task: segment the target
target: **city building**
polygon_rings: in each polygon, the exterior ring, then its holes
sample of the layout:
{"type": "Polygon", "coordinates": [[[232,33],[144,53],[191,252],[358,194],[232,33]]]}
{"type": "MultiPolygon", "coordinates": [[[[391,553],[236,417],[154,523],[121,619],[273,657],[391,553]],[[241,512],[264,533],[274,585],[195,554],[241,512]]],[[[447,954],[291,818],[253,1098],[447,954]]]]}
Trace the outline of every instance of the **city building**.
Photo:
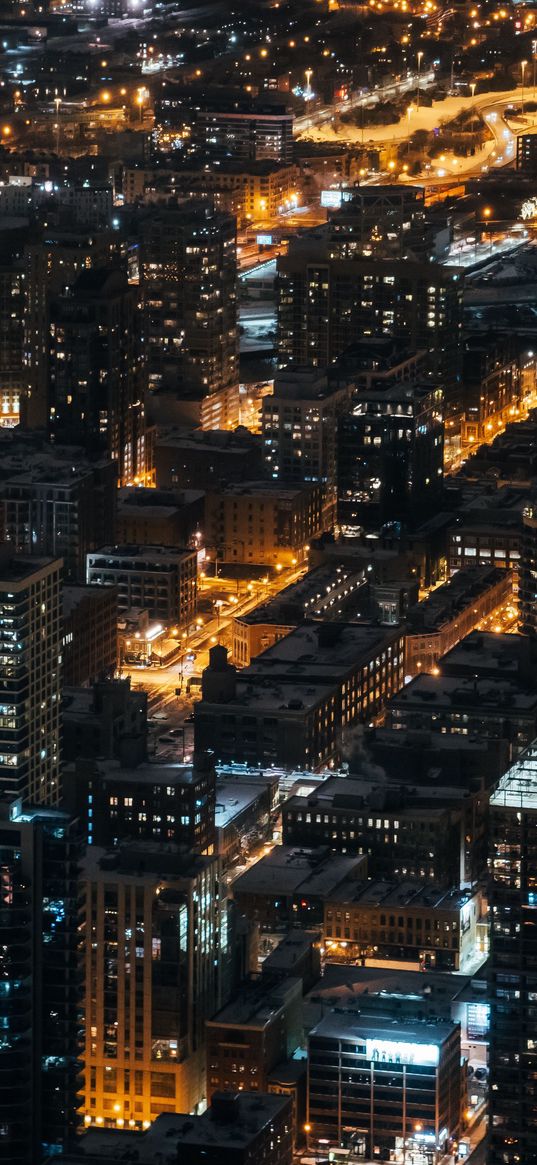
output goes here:
{"type": "Polygon", "coordinates": [[[291,567],[303,562],[307,555],[310,541],[323,530],[323,491],[320,484],[283,485],[276,481],[256,481],[228,485],[220,490],[208,492],[205,502],[205,544],[222,561],[272,566],[276,568],[291,567]]]}
{"type": "Polygon", "coordinates": [[[537,1153],[536,1086],[537,1027],[534,1002],[537,994],[536,908],[534,852],[537,840],[537,758],[535,746],[531,745],[502,778],[490,801],[491,829],[489,900],[491,923],[491,957],[489,981],[490,1003],[490,1027],[489,1160],[492,1165],[509,1165],[534,1159],[537,1153]]]}
{"type": "Polygon", "coordinates": [[[337,418],[350,407],[351,386],[336,386],[322,373],[310,368],[283,369],[275,378],[273,393],[263,399],[262,422],[262,438],[266,471],[271,478],[286,484],[316,482],[323,488],[323,528],[329,529],[334,523],[336,514],[337,480],[337,418]]]}
{"type": "Polygon", "coordinates": [[[24,356],[24,279],[23,262],[17,246],[10,248],[6,247],[0,265],[0,427],[13,427],[19,423],[20,415],[20,401],[25,389],[24,356]]]}
{"type": "Polygon", "coordinates": [[[204,496],[202,490],[167,490],[135,487],[119,491],[115,536],[119,544],[129,545],[195,546],[196,534],[200,539],[204,515],[204,496]]]}
{"type": "Polygon", "coordinates": [[[531,130],[522,130],[516,137],[516,169],[524,174],[535,175],[537,172],[537,134],[534,129],[531,130]]]}
{"type": "Polygon", "coordinates": [[[388,699],[404,683],[404,638],[400,629],[343,623],[305,623],[274,643],[238,675],[221,655],[223,648],[210,650],[210,663],[202,678],[202,700],[195,705],[195,747],[214,749],[216,760],[317,769],[338,761],[346,735],[359,721],[369,722],[382,711],[388,699]]]}
{"type": "Polygon", "coordinates": [[[55,440],[82,444],[89,450],[103,450],[117,465],[119,482],[124,485],[146,478],[145,426],[140,345],[137,329],[136,293],[121,270],[99,267],[82,272],[66,293],[53,300],[51,305],[49,381],[49,428],[55,440]]]}
{"type": "Polygon", "coordinates": [[[117,468],[111,460],[90,460],[82,448],[48,444],[43,441],[42,434],[20,435],[18,431],[0,442],[0,518],[3,540],[10,543],[16,553],[47,555],[63,558],[65,579],[80,582],[84,580],[86,554],[101,545],[105,545],[114,537],[117,487],[117,468]]]}
{"type": "Polygon", "coordinates": [[[520,629],[527,635],[534,636],[537,629],[537,511],[532,503],[528,503],[524,509],[521,541],[520,545],[519,582],[518,588],[520,629]]]}
{"type": "MultiPolygon", "coordinates": [[[[131,690],[131,679],[102,679],[89,687],[63,687],[62,696],[63,729],[62,754],[65,765],[82,763],[96,757],[105,764],[106,760],[120,760],[127,764],[145,761],[147,749],[147,692],[138,688],[131,690]]],[[[75,816],[82,819],[86,808],[85,803],[78,800],[71,808],[75,816]]],[[[68,795],[67,786],[64,786],[64,800],[68,795]]],[[[80,781],[80,793],[84,789],[81,776],[80,781]]],[[[95,807],[90,817],[96,818],[95,807]]]]}
{"type": "Polygon", "coordinates": [[[399,258],[374,259],[369,257],[336,258],[326,236],[292,238],[287,254],[278,259],[278,323],[280,364],[324,368],[337,359],[349,346],[364,336],[388,336],[404,342],[408,350],[429,352],[428,367],[436,376],[445,393],[446,416],[460,406],[460,353],[462,281],[457,271],[430,262],[399,258]]]}
{"type": "Polygon", "coordinates": [[[84,973],[84,1082],[81,1100],[86,1124],[142,1129],[163,1112],[191,1112],[205,1096],[205,1020],[221,1006],[223,970],[228,955],[227,908],[218,886],[218,859],[198,856],[172,843],[134,842],[109,850],[88,846],[81,872],[80,895],[80,936],[84,973]]]}
{"type": "Polygon", "coordinates": [[[81,687],[90,685],[107,676],[112,676],[116,670],[118,658],[117,595],[113,587],[99,588],[80,585],[71,585],[62,587],[62,680],[64,686],[81,687]]]}
{"type": "Polygon", "coordinates": [[[264,93],[255,98],[243,90],[221,87],[190,88],[182,84],[175,86],[169,83],[155,105],[155,113],[164,135],[173,136],[173,130],[184,129],[193,151],[199,150],[214,160],[259,161],[267,160],[291,165],[293,158],[293,113],[283,94],[264,93]]]}
{"type": "Polygon", "coordinates": [[[232,657],[240,667],[248,666],[258,655],[308,619],[337,620],[358,618],[368,615],[367,586],[367,575],[365,570],[354,572],[344,566],[329,563],[306,572],[304,576],[249,612],[236,616],[233,620],[232,657]]]}
{"type": "Polygon", "coordinates": [[[327,958],[336,960],[379,959],[406,961],[420,969],[439,969],[461,971],[474,964],[478,947],[477,931],[482,912],[481,894],[467,890],[449,889],[412,881],[387,882],[370,881],[359,885],[354,881],[339,886],[332,899],[325,901],[323,939],[327,958]]]}
{"type": "Polygon", "coordinates": [[[123,612],[133,607],[147,608],[150,617],[166,625],[188,626],[195,619],[197,595],[197,556],[195,551],[162,546],[127,545],[123,546],[104,546],[99,551],[87,555],[87,585],[114,586],[117,590],[118,611],[123,612]]]}
{"type": "Polygon", "coordinates": [[[244,778],[240,780],[229,780],[220,774],[216,787],[215,821],[216,835],[216,851],[226,864],[241,856],[261,840],[268,841],[272,839],[273,788],[269,782],[265,780],[255,782],[244,778]]]}
{"type": "Polygon", "coordinates": [[[244,428],[232,431],[220,430],[172,430],[156,437],[154,447],[154,460],[157,489],[202,489],[221,488],[224,484],[260,479],[262,467],[261,446],[259,439],[244,428]]]}
{"type": "Polygon", "coordinates": [[[140,1165],[150,1165],[169,1156],[191,1165],[271,1165],[292,1165],[292,1102],[285,1096],[242,1093],[216,1095],[208,1109],[201,1115],[175,1113],[158,1115],[142,1133],[120,1129],[90,1128],[78,1140],[78,1148],[70,1149],[64,1156],[65,1165],[95,1165],[134,1153],[140,1165]]]}
{"type": "Polygon", "coordinates": [[[362,256],[384,259],[389,257],[429,259],[431,255],[438,257],[446,252],[450,239],[450,230],[447,216],[442,215],[440,220],[425,204],[425,191],[423,187],[394,184],[375,186],[359,185],[341,191],[340,206],[329,211],[329,231],[331,252],[339,258],[362,256]]]}
{"type": "Polygon", "coordinates": [[[462,375],[464,398],[464,417],[461,433],[463,447],[489,442],[494,434],[513,418],[520,409],[522,401],[522,379],[516,343],[510,335],[504,336],[489,332],[468,333],[464,338],[462,375]]]}
{"type": "Polygon", "coordinates": [[[210,199],[218,211],[235,215],[239,229],[247,228],[252,221],[258,224],[266,223],[269,230],[275,218],[296,206],[301,199],[301,181],[298,167],[269,159],[240,161],[222,158],[217,166],[202,161],[187,163],[180,169],[163,166],[150,168],[144,162],[137,166],[125,166],[123,170],[123,192],[126,203],[159,201],[165,196],[186,197],[192,200],[210,199]]]}
{"type": "Polygon", "coordinates": [[[384,880],[424,880],[448,888],[472,884],[485,874],[487,857],[487,831],[488,791],[479,789],[471,792],[464,787],[447,784],[439,787],[434,781],[419,785],[404,779],[403,756],[388,782],[382,769],[371,762],[365,754],[366,775],[352,776],[333,775],[318,784],[314,790],[305,788],[289,797],[282,808],[282,837],[285,845],[314,847],[327,846],[340,853],[367,856],[369,876],[384,880]]]}
{"type": "Polygon", "coordinates": [[[440,660],[438,674],[417,675],[392,700],[388,709],[387,726],[397,729],[423,729],[437,733],[459,734],[507,741],[513,758],[537,736],[537,689],[532,671],[533,648],[529,637],[472,632],[440,660]]]}
{"type": "Polygon", "coordinates": [[[340,418],[338,432],[338,520],[347,529],[377,529],[386,523],[400,521],[416,525],[440,506],[443,492],[443,456],[444,450],[443,393],[442,388],[402,381],[359,390],[349,411],[340,418]]]}
{"type": "MultiPolygon", "coordinates": [[[[236,271],[236,224],[232,216],[216,212],[204,202],[171,202],[166,206],[158,206],[142,217],[140,224],[140,281],[143,309],[143,328],[146,356],[146,383],[151,394],[156,394],[166,410],[166,419],[208,429],[236,427],[238,420],[238,338],[236,271]]],[[[148,402],[152,415],[156,415],[157,399],[148,402]]]]}
{"type": "Polygon", "coordinates": [[[79,976],[77,956],[77,869],[80,851],[76,829],[65,812],[0,800],[0,988],[2,1035],[0,1042],[0,1118],[2,1159],[14,1165],[30,1165],[61,1152],[77,1131],[77,1094],[79,1082],[79,976]]]}
{"type": "Polygon", "coordinates": [[[21,402],[21,420],[27,430],[48,430],[50,423],[50,388],[49,363],[51,344],[50,326],[52,301],[70,287],[84,270],[106,266],[117,259],[118,238],[106,231],[71,229],[62,226],[58,228],[51,226],[37,233],[37,237],[27,241],[24,252],[25,304],[24,321],[24,341],[26,356],[26,373],[25,392],[21,402]]]}
{"type": "Polygon", "coordinates": [[[207,1090],[210,1097],[217,1091],[265,1092],[267,1088],[269,1074],[278,1063],[287,1061],[302,1041],[302,980],[298,977],[282,978],[265,976],[260,980],[252,981],[243,985],[237,998],[229,1003],[206,1023],[207,1053],[207,1090]]]}
{"type": "Polygon", "coordinates": [[[286,930],[292,926],[309,928],[323,925],[325,902],[333,897],[338,888],[349,880],[364,880],[367,875],[367,859],[363,856],[349,856],[331,853],[327,845],[313,848],[295,847],[284,844],[276,846],[236,879],[233,885],[234,899],[242,913],[266,930],[286,930]]]}
{"type": "Polygon", "coordinates": [[[449,1151],[458,1137],[461,1125],[461,1067],[459,1026],[449,1022],[394,1020],[393,1014],[370,1013],[366,1007],[359,1010],[350,1008],[333,1011],[314,1028],[309,1037],[308,1121],[310,1146],[324,1138],[334,1145],[344,1144],[366,1158],[394,1151],[437,1155],[449,1151]]]}
{"type": "Polygon", "coordinates": [[[450,572],[462,569],[494,566],[513,571],[516,577],[519,568],[523,525],[523,512],[528,503],[527,492],[521,489],[515,490],[507,488],[495,490],[492,495],[479,494],[468,500],[454,516],[448,530],[448,565],[450,572]]]}
{"type": "MultiPolygon", "coordinates": [[[[109,748],[106,760],[98,752],[92,757],[88,750],[80,751],[73,764],[65,773],[65,795],[67,804],[78,814],[89,844],[107,847],[116,846],[125,839],[166,844],[170,842],[196,854],[212,855],[215,849],[216,773],[210,755],[197,756],[192,764],[178,763],[149,763],[143,758],[137,766],[122,764],[117,754],[121,750],[109,748]]],[[[124,725],[117,716],[114,724],[119,745],[125,736],[132,735],[139,725],[124,725]]]]}
{"type": "Polygon", "coordinates": [[[511,572],[491,565],[488,569],[484,567],[457,571],[448,582],[434,590],[425,600],[410,608],[406,616],[405,639],[405,671],[407,676],[413,676],[423,672],[433,672],[440,658],[477,627],[479,623],[507,604],[512,599],[513,585],[511,572]]]}
{"type": "Polygon", "coordinates": [[[321,977],[322,929],[314,930],[306,930],[293,926],[280,940],[263,961],[261,971],[263,976],[299,976],[302,981],[302,990],[305,995],[321,977]]]}
{"type": "Polygon", "coordinates": [[[9,546],[3,545],[0,555],[0,675],[5,703],[0,730],[0,791],[3,796],[22,799],[27,804],[56,806],[60,803],[61,719],[61,559],[14,556],[9,546]]]}

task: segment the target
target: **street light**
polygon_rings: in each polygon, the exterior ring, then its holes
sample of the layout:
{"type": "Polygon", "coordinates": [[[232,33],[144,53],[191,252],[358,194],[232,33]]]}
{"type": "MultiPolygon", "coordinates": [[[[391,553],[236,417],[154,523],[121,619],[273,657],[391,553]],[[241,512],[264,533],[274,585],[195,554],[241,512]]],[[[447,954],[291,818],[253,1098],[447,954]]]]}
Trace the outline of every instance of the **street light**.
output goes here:
{"type": "Polygon", "coordinates": [[[524,116],[524,91],[525,71],[527,64],[527,60],[522,60],[520,64],[521,64],[521,75],[522,87],[521,108],[522,116],[524,116]]]}
{"type": "Polygon", "coordinates": [[[417,88],[417,105],[418,111],[420,106],[420,86],[421,66],[421,62],[424,55],[423,51],[419,50],[417,54],[418,77],[417,88]]]}
{"type": "Polygon", "coordinates": [[[56,133],[56,153],[59,154],[59,143],[60,133],[59,114],[59,110],[61,102],[61,97],[57,96],[54,98],[54,102],[56,111],[56,121],[55,125],[56,133]]]}

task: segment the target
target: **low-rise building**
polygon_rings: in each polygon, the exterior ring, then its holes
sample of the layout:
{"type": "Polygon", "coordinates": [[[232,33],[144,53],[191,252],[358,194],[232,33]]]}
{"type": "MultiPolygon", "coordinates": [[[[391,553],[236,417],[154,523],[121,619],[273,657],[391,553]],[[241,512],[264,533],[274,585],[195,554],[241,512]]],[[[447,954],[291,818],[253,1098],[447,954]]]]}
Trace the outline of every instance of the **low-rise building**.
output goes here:
{"type": "Polygon", "coordinates": [[[407,676],[433,671],[439,659],[462,639],[477,627],[479,623],[511,599],[513,586],[511,571],[492,567],[458,571],[451,580],[433,591],[427,599],[410,608],[406,618],[405,651],[405,671],[407,676]]]}
{"type": "Polygon", "coordinates": [[[381,712],[390,696],[402,686],[404,679],[404,638],[401,629],[335,622],[314,624],[306,623],[278,641],[238,675],[221,657],[219,648],[210,651],[210,664],[203,674],[202,699],[195,707],[195,741],[197,747],[214,749],[216,761],[253,763],[317,769],[339,758],[343,733],[359,721],[369,722],[381,712]]]}
{"type": "Polygon", "coordinates": [[[204,490],[218,488],[229,482],[238,482],[254,479],[260,475],[262,466],[262,449],[260,440],[246,429],[241,428],[235,431],[176,429],[165,432],[156,438],[154,446],[154,462],[157,488],[166,490],[171,488],[204,490]]]}
{"type": "Polygon", "coordinates": [[[263,976],[279,976],[284,977],[289,975],[298,976],[302,979],[303,993],[307,992],[320,977],[321,973],[321,963],[322,929],[314,930],[306,930],[293,926],[265,958],[261,968],[263,976]]]}
{"type": "Polygon", "coordinates": [[[458,1136],[461,1124],[461,1066],[459,1025],[447,1022],[397,1020],[392,1012],[369,1014],[365,1006],[360,1010],[350,1008],[333,1011],[314,1028],[309,1037],[308,1124],[310,1128],[310,1146],[322,1138],[336,1145],[345,1144],[367,1158],[400,1150],[404,1144],[407,1151],[438,1154],[447,1151],[458,1136]]]}
{"type": "Polygon", "coordinates": [[[230,1091],[266,1091],[270,1071],[280,1062],[288,1060],[302,1040],[302,980],[297,976],[281,979],[276,976],[272,981],[268,978],[243,984],[239,996],[206,1022],[207,1052],[207,1088],[209,1097],[217,1090],[230,1091]]]}
{"type": "Polygon", "coordinates": [[[271,838],[271,786],[264,782],[250,783],[247,778],[240,781],[228,781],[219,776],[216,788],[215,818],[217,854],[227,863],[238,854],[249,849],[250,845],[271,838]]]}
{"type": "Polygon", "coordinates": [[[388,709],[387,724],[394,729],[420,729],[441,733],[459,734],[508,741],[513,758],[537,736],[537,686],[530,690],[507,673],[502,677],[490,677],[476,670],[473,677],[445,673],[443,668],[444,674],[427,674],[415,676],[393,699],[388,709]]]}
{"type": "Polygon", "coordinates": [[[310,541],[323,530],[323,493],[320,485],[284,486],[275,481],[256,481],[239,484],[231,484],[216,492],[209,491],[206,498],[205,542],[223,561],[265,565],[277,568],[296,566],[306,560],[310,541]]]}
{"type": "MultiPolygon", "coordinates": [[[[422,879],[448,887],[473,883],[486,872],[488,790],[469,793],[465,788],[429,784],[421,787],[394,776],[388,783],[382,770],[372,766],[375,777],[330,776],[313,790],[300,791],[285,802],[282,809],[282,834],[284,844],[294,846],[328,846],[340,853],[367,855],[369,875],[383,879],[422,879]]],[[[399,770],[404,773],[403,760],[399,770]]]]}
{"type": "Polygon", "coordinates": [[[151,618],[158,620],[164,625],[188,626],[194,619],[196,612],[197,584],[197,553],[192,550],[150,545],[106,546],[87,556],[87,584],[102,586],[115,586],[117,590],[119,612],[133,607],[146,608],[151,618]]]}
{"type": "Polygon", "coordinates": [[[196,534],[202,529],[204,511],[203,492],[199,490],[165,490],[135,487],[127,487],[119,491],[116,526],[116,536],[118,543],[123,545],[192,546],[196,534]]]}
{"type": "Polygon", "coordinates": [[[99,1165],[103,1162],[135,1158],[139,1165],[152,1165],[171,1156],[185,1165],[266,1165],[291,1165],[293,1156],[292,1119],[292,1100],[286,1095],[273,1095],[241,1092],[214,1095],[211,1106],[201,1115],[195,1116],[179,1112],[164,1112],[156,1117],[143,1132],[124,1131],[122,1127],[112,1130],[105,1128],[91,1128],[78,1138],[78,1146],[65,1152],[65,1165],[99,1165]]]}
{"type": "Polygon", "coordinates": [[[240,910],[266,930],[286,929],[290,926],[308,927],[321,925],[324,917],[324,904],[334,893],[336,889],[349,879],[363,880],[367,874],[367,859],[363,856],[352,856],[331,853],[327,846],[310,849],[284,845],[277,846],[235,880],[233,888],[234,898],[240,910]]]}
{"type": "Polygon", "coordinates": [[[368,604],[366,598],[366,570],[352,572],[349,568],[334,563],[315,568],[270,599],[247,614],[236,616],[233,621],[232,655],[234,660],[240,667],[248,666],[252,660],[307,619],[333,620],[368,616],[368,604]]]}
{"type": "Polygon", "coordinates": [[[414,882],[368,882],[360,885],[352,881],[339,887],[333,898],[325,902],[323,936],[327,958],[354,961],[358,959],[407,961],[421,969],[432,968],[459,971],[472,964],[478,950],[477,927],[482,911],[481,894],[414,882]]]}
{"type": "Polygon", "coordinates": [[[521,490],[515,491],[507,488],[498,490],[492,495],[478,495],[464,505],[449,525],[447,554],[449,571],[479,567],[498,567],[516,572],[519,566],[521,547],[524,509],[527,504],[527,492],[521,490]]]}

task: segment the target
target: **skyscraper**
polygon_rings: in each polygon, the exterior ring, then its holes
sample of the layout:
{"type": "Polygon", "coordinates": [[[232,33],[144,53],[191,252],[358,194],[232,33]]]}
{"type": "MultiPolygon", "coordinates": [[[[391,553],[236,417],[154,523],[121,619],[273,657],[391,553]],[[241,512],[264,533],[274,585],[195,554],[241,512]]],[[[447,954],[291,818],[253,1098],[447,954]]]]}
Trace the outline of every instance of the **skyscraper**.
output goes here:
{"type": "Polygon", "coordinates": [[[85,972],[85,1048],[84,1123],[115,1127],[142,1128],[162,1112],[189,1112],[205,1097],[204,1022],[221,1004],[223,967],[228,953],[227,904],[220,894],[218,876],[219,863],[216,857],[198,857],[172,843],[139,842],[122,844],[111,852],[92,846],[88,850],[82,873],[83,908],[81,934],[85,972]]]}
{"type": "Polygon", "coordinates": [[[490,1040],[490,1124],[489,1165],[524,1165],[537,1159],[537,748],[532,744],[503,777],[490,801],[491,833],[489,908],[491,912],[491,963],[489,980],[491,1013],[490,1040]]]}
{"type": "Polygon", "coordinates": [[[79,996],[76,942],[77,848],[76,830],[64,812],[0,802],[0,1159],[8,1165],[33,1165],[49,1154],[59,1153],[76,1130],[78,1000],[79,996]]]}
{"type": "Polygon", "coordinates": [[[387,522],[402,521],[417,523],[430,515],[441,499],[443,483],[443,393],[441,388],[425,383],[394,382],[381,384],[370,389],[363,388],[356,395],[352,410],[340,418],[338,437],[338,519],[348,528],[364,526],[376,529],[387,522]]]}
{"type": "Polygon", "coordinates": [[[61,644],[61,622],[60,591],[61,560],[49,558],[29,558],[13,556],[5,545],[0,550],[0,680],[3,704],[0,719],[0,794],[12,798],[22,798],[24,802],[52,806],[59,804],[60,796],[61,644]]]}
{"type": "Polygon", "coordinates": [[[202,425],[205,429],[234,427],[238,422],[238,330],[237,311],[236,226],[233,216],[216,212],[205,203],[171,203],[164,207],[153,208],[140,225],[140,277],[143,306],[143,328],[146,357],[147,384],[150,391],[170,394],[183,418],[202,425]]]}
{"type": "Polygon", "coordinates": [[[141,356],[137,324],[136,295],[122,270],[98,267],[81,273],[72,287],[51,304],[49,422],[54,439],[84,444],[89,451],[106,452],[117,465],[120,483],[126,485],[145,477],[145,426],[141,371],[141,356]]]}

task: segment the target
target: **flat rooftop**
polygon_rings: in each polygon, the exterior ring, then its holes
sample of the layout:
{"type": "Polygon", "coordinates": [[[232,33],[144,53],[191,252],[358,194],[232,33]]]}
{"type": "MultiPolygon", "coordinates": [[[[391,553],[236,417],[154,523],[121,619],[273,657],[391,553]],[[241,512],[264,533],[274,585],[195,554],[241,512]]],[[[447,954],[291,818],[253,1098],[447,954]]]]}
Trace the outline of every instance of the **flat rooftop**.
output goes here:
{"type": "Polygon", "coordinates": [[[369,1038],[390,1041],[402,1041],[441,1047],[452,1034],[455,1029],[454,1025],[448,1021],[429,1022],[425,1020],[411,1020],[404,1018],[396,1018],[389,1011],[385,1015],[369,1012],[365,1009],[339,1009],[331,1012],[312,1030],[311,1035],[352,1041],[369,1038]]]}
{"type": "Polygon", "coordinates": [[[253,663],[240,674],[246,682],[250,677],[255,680],[262,675],[270,678],[271,674],[298,681],[303,677],[309,678],[311,682],[338,677],[349,671],[356,671],[363,662],[369,661],[374,654],[396,644],[402,633],[400,628],[381,628],[363,624],[333,622],[329,624],[305,623],[284,637],[257,657],[253,663]]]}
{"type": "Polygon", "coordinates": [[[336,810],[343,811],[347,810],[391,814],[396,814],[398,818],[414,818],[419,814],[429,816],[445,814],[447,804],[451,801],[459,803],[467,794],[465,789],[457,786],[403,785],[397,781],[389,782],[376,780],[366,777],[332,775],[312,789],[291,797],[284,803],[284,809],[310,809],[321,814],[336,810]]]}
{"type": "Polygon", "coordinates": [[[240,993],[207,1022],[209,1027],[228,1026],[232,1027],[239,1025],[261,1030],[274,1020],[279,1011],[295,996],[302,995],[302,980],[299,976],[276,980],[269,985],[266,977],[256,981],[247,982],[241,986],[240,993]]]}
{"type": "Polygon", "coordinates": [[[413,909],[428,909],[436,911],[459,912],[473,897],[472,893],[455,888],[447,890],[424,882],[409,881],[396,882],[380,881],[361,883],[350,881],[338,887],[336,902],[347,904],[355,908],[364,906],[394,909],[409,907],[413,909]]]}
{"type": "Polygon", "coordinates": [[[82,866],[84,879],[103,881],[107,877],[132,879],[137,883],[165,881],[183,883],[196,878],[214,863],[216,859],[192,854],[187,848],[171,843],[161,843],[137,841],[122,844],[114,850],[91,846],[87,848],[82,866]]]}
{"type": "Polygon", "coordinates": [[[188,556],[196,555],[196,551],[188,548],[181,548],[171,546],[126,544],[102,547],[89,553],[88,558],[91,565],[98,565],[96,560],[101,557],[111,559],[146,559],[153,564],[155,558],[164,563],[171,563],[188,556]]]}
{"type": "Polygon", "coordinates": [[[320,944],[323,932],[315,930],[305,930],[298,928],[292,928],[283,938],[263,962],[263,973],[271,971],[289,971],[297,961],[307,955],[313,945],[320,944]]]}
{"type": "Polygon", "coordinates": [[[366,859],[362,856],[349,856],[332,853],[326,846],[315,849],[278,845],[235,880],[233,888],[235,894],[278,894],[290,896],[299,892],[307,896],[328,896],[342,882],[354,876],[360,876],[360,868],[365,869],[366,859]]]}
{"type": "Polygon", "coordinates": [[[259,798],[267,795],[266,786],[259,784],[251,784],[244,782],[236,782],[232,784],[225,782],[219,782],[216,787],[215,824],[217,828],[226,828],[250,806],[255,805],[259,798]]]}
{"type": "Polygon", "coordinates": [[[537,691],[524,690],[519,684],[507,678],[501,679],[485,676],[473,679],[455,675],[444,675],[436,676],[425,674],[415,677],[393,697],[393,707],[434,711],[440,707],[448,710],[462,707],[468,713],[478,709],[489,714],[497,710],[514,713],[531,715],[537,707],[537,691]]]}
{"type": "Polygon", "coordinates": [[[55,566],[59,569],[62,561],[60,558],[17,555],[13,553],[10,545],[0,546],[0,590],[9,589],[11,584],[17,589],[34,575],[43,572],[47,572],[50,567],[55,566]]]}
{"type": "Polygon", "coordinates": [[[332,602],[338,610],[343,600],[355,596],[356,588],[366,583],[365,571],[356,572],[340,564],[326,564],[309,571],[296,582],[286,587],[270,600],[258,606],[251,612],[237,617],[237,622],[252,625],[268,623],[287,626],[293,617],[313,615],[321,608],[326,615],[332,602]]]}
{"type": "Polygon", "coordinates": [[[510,575],[503,569],[492,567],[484,567],[471,570],[460,570],[446,583],[432,591],[428,598],[410,608],[406,617],[407,634],[421,634],[428,631],[437,631],[460,615],[471,603],[502,582],[507,586],[510,575]]]}

